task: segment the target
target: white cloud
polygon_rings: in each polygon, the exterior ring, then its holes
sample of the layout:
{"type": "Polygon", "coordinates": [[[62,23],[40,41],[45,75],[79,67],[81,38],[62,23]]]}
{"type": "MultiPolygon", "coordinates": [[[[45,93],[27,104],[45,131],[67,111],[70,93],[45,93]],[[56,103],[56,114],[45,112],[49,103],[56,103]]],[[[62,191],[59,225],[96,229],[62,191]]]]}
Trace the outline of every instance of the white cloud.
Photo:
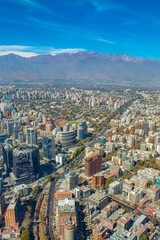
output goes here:
{"type": "Polygon", "coordinates": [[[71,49],[67,48],[69,49],[55,49],[50,52],[51,55],[54,55],[66,53],[75,53],[85,51],[85,49],[81,48],[75,48],[71,49]]]}
{"type": "Polygon", "coordinates": [[[24,57],[28,58],[29,57],[35,56],[39,55],[33,52],[28,52],[14,51],[0,51],[0,56],[11,54],[11,53],[14,54],[24,57]]]}
{"type": "Polygon", "coordinates": [[[116,43],[112,41],[110,41],[103,39],[96,39],[99,41],[106,43],[115,45],[116,43]]]}
{"type": "Polygon", "coordinates": [[[23,50],[28,50],[34,48],[30,46],[15,45],[0,45],[0,51],[13,51],[11,50],[15,51],[18,50],[16,51],[23,50]]]}
{"type": "Polygon", "coordinates": [[[75,53],[83,51],[85,51],[85,49],[81,48],[74,48],[60,49],[56,49],[52,47],[47,47],[43,46],[39,47],[28,46],[14,45],[0,45],[0,56],[5,55],[7,55],[11,53],[24,57],[29,57],[36,56],[40,54],[49,54],[54,55],[66,53],[75,53]]]}

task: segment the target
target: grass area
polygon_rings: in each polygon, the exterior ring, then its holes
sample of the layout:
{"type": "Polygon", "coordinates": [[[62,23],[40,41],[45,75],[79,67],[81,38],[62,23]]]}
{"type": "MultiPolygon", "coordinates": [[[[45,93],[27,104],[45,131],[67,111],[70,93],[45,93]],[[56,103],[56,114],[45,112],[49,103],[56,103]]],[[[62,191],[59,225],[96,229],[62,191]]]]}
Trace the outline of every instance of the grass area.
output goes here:
{"type": "Polygon", "coordinates": [[[80,122],[72,121],[74,122],[71,122],[68,123],[71,127],[73,123],[74,124],[78,125],[80,122]]]}

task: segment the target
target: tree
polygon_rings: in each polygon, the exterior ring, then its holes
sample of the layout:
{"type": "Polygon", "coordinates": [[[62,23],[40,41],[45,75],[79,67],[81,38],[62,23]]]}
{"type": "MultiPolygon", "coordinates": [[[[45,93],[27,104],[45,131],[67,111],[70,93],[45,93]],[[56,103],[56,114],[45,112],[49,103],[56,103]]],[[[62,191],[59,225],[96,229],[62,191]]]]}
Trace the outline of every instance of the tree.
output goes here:
{"type": "Polygon", "coordinates": [[[21,236],[21,240],[30,240],[30,234],[28,230],[23,230],[21,236]]]}
{"type": "Polygon", "coordinates": [[[157,221],[154,217],[152,220],[152,223],[155,227],[157,225],[157,221]]]}
{"type": "Polygon", "coordinates": [[[137,203],[133,203],[132,205],[134,209],[138,208],[138,204],[137,203]]]}
{"type": "Polygon", "coordinates": [[[41,221],[45,221],[45,216],[41,213],[40,212],[40,217],[39,217],[41,221]]]}
{"type": "Polygon", "coordinates": [[[106,181],[105,184],[106,187],[108,187],[110,183],[114,182],[116,180],[115,176],[113,179],[109,177],[106,181]]]}
{"type": "Polygon", "coordinates": [[[33,190],[33,193],[38,193],[40,189],[40,186],[38,185],[36,185],[33,190]]]}
{"type": "Polygon", "coordinates": [[[99,223],[99,221],[100,220],[96,219],[95,218],[94,223],[99,223]]]}
{"type": "Polygon", "coordinates": [[[147,237],[144,233],[143,236],[139,239],[142,240],[147,240],[147,237]]]}
{"type": "Polygon", "coordinates": [[[52,175],[48,175],[47,178],[49,182],[50,180],[50,182],[54,180],[52,179],[54,179],[52,175]]]}

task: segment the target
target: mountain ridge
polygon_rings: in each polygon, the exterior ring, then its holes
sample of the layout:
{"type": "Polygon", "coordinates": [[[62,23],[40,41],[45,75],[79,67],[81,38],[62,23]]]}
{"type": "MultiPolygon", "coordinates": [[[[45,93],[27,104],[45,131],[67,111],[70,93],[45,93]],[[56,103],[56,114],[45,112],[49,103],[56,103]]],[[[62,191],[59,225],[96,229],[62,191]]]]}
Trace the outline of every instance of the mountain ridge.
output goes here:
{"type": "Polygon", "coordinates": [[[119,53],[115,54],[107,53],[101,53],[93,51],[88,52],[84,50],[83,52],[73,53],[66,53],[53,56],[54,55],[47,54],[39,55],[26,58],[12,53],[7,55],[0,56],[0,83],[16,82],[17,80],[20,82],[28,81],[39,82],[37,81],[46,82],[53,82],[58,79],[62,79],[64,83],[74,79],[78,80],[84,84],[86,79],[90,84],[95,84],[100,82],[102,84],[109,84],[130,85],[147,86],[148,84],[152,86],[160,86],[160,60],[154,60],[143,58],[137,58],[127,55],[119,53]]]}

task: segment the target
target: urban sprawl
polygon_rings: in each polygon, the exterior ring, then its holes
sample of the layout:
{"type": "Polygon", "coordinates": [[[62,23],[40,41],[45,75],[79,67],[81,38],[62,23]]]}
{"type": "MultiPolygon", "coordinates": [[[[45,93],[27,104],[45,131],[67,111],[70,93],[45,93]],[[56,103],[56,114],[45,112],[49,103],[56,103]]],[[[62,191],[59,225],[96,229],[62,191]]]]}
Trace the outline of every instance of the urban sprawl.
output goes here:
{"type": "Polygon", "coordinates": [[[160,239],[160,124],[160,92],[129,89],[89,90],[72,88],[68,89],[40,86],[37,83],[37,87],[19,87],[15,85],[5,86],[0,86],[0,187],[0,239],[43,240],[74,240],[89,239],[100,240],[104,239],[117,240],[131,240],[160,239]]]}

